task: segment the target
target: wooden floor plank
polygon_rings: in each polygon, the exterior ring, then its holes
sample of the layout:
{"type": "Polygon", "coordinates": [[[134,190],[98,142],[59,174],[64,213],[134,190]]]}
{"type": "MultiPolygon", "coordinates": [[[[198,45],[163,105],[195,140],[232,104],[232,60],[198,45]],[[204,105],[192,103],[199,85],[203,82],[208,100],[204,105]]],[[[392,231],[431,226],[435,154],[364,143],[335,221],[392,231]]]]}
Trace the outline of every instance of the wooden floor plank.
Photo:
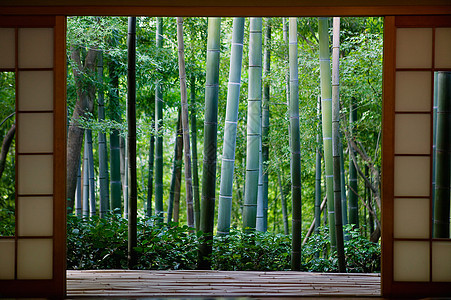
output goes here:
{"type": "Polygon", "coordinates": [[[211,296],[218,297],[287,297],[346,296],[359,297],[380,296],[380,274],[335,274],[292,272],[263,272],[215,271],[147,271],[126,270],[74,271],[67,271],[67,296],[72,297],[205,297],[211,296]]]}

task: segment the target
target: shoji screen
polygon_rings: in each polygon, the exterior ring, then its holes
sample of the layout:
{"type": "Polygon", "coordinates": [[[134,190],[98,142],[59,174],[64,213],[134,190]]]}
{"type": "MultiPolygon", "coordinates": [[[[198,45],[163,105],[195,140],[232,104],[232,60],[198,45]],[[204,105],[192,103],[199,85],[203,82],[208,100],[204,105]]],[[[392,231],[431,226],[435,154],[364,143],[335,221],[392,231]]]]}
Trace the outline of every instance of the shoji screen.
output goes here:
{"type": "Polygon", "coordinates": [[[0,238],[0,296],[46,296],[63,297],[65,292],[65,128],[65,17],[1,17],[0,22],[0,71],[15,72],[16,104],[15,120],[16,126],[16,147],[15,162],[16,173],[15,236],[0,238]]]}
{"type": "Polygon", "coordinates": [[[449,294],[451,290],[451,239],[433,239],[432,230],[433,205],[432,201],[433,137],[433,117],[434,73],[440,71],[451,71],[451,16],[444,17],[386,17],[385,27],[384,62],[384,130],[383,159],[383,254],[382,288],[384,296],[397,295],[428,296],[449,294]]]}

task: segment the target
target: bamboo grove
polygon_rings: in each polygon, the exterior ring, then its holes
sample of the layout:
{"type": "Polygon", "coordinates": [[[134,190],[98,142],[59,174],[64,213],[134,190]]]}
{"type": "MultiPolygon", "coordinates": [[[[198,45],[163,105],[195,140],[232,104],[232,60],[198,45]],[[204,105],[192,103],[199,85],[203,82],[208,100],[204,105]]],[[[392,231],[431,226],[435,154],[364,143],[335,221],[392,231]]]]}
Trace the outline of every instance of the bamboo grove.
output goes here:
{"type": "MultiPolygon", "coordinates": [[[[348,224],[359,227],[371,241],[378,242],[381,233],[380,216],[381,203],[380,192],[382,84],[382,18],[318,18],[157,18],[69,17],[67,37],[68,79],[67,193],[68,213],[84,218],[95,215],[105,217],[110,213],[120,214],[129,220],[129,267],[133,268],[136,261],[136,216],[152,217],[147,226],[174,221],[206,234],[199,247],[198,268],[209,269],[213,235],[227,236],[232,229],[278,233],[292,236],[291,269],[301,269],[302,245],[308,236],[325,226],[329,229],[331,251],[337,251],[340,272],[347,271],[342,242],[351,238],[342,227],[348,224]]],[[[436,187],[448,183],[447,192],[437,187],[436,221],[434,229],[440,237],[449,237],[449,169],[436,172],[436,187]]],[[[449,149],[442,137],[450,136],[441,124],[450,122],[439,111],[447,110],[438,97],[437,130],[437,169],[449,162],[449,149]]],[[[1,114],[4,145],[15,122],[6,111],[1,114]]],[[[2,101],[11,106],[5,86],[15,78],[2,73],[2,101]]],[[[2,195],[10,195],[2,177],[2,195]]],[[[0,168],[0,177],[13,173],[0,168]]],[[[441,84],[439,95],[449,93],[441,84]]],[[[2,164],[13,164],[4,158],[2,145],[2,164]]],[[[439,74],[437,82],[450,79],[439,74]]]]}

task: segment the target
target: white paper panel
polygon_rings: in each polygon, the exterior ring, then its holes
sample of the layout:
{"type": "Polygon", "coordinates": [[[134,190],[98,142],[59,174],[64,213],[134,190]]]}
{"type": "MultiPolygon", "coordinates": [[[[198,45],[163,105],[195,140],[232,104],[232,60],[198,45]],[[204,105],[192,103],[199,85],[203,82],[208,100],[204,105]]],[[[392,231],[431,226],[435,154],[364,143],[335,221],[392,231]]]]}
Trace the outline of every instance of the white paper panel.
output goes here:
{"type": "Polygon", "coordinates": [[[450,52],[451,46],[451,28],[436,28],[435,37],[435,68],[451,68],[451,56],[450,52]]]}
{"type": "Polygon", "coordinates": [[[53,239],[18,239],[17,266],[17,279],[53,279],[53,239]]]}
{"type": "Polygon", "coordinates": [[[431,150],[430,130],[431,124],[431,118],[429,114],[396,114],[395,119],[395,154],[430,154],[431,150]]]}
{"type": "Polygon", "coordinates": [[[21,153],[32,153],[53,152],[53,113],[19,113],[18,124],[18,151],[21,153]]]}
{"type": "Polygon", "coordinates": [[[53,110],[53,71],[20,71],[18,77],[18,109],[22,111],[39,110],[53,110]]]}
{"type": "Polygon", "coordinates": [[[53,50],[54,46],[53,39],[53,28],[20,28],[18,36],[19,41],[18,44],[18,62],[20,68],[53,68],[53,50]]]}
{"type": "Polygon", "coordinates": [[[53,155],[18,155],[18,194],[53,194],[53,155]]]}
{"type": "Polygon", "coordinates": [[[394,190],[394,196],[410,196],[414,197],[423,196],[429,196],[430,186],[430,157],[402,156],[396,156],[394,164],[394,170],[395,176],[394,181],[395,185],[394,190]]]}
{"type": "Polygon", "coordinates": [[[418,112],[416,111],[430,112],[432,109],[432,105],[431,72],[417,71],[419,72],[407,71],[398,71],[396,74],[396,89],[395,94],[396,100],[395,107],[395,111],[418,112]]]}
{"type": "Polygon", "coordinates": [[[18,236],[53,236],[53,197],[18,197],[18,236]]]}
{"type": "Polygon", "coordinates": [[[432,251],[432,281],[439,282],[451,282],[451,241],[445,242],[433,242],[432,251]]]}
{"type": "Polygon", "coordinates": [[[0,28],[0,68],[15,68],[15,29],[11,28],[0,28]]]}
{"type": "Polygon", "coordinates": [[[430,223],[429,219],[430,215],[430,199],[424,198],[396,198],[394,201],[394,238],[429,238],[430,232],[430,223]]]}
{"type": "Polygon", "coordinates": [[[429,281],[430,275],[430,271],[429,242],[417,241],[395,241],[394,244],[394,281],[420,281],[422,282],[429,281]]]}
{"type": "Polygon", "coordinates": [[[396,68],[428,68],[432,67],[432,28],[398,28],[396,32],[396,68]]]}
{"type": "Polygon", "coordinates": [[[1,239],[0,242],[0,280],[14,279],[15,254],[15,241],[10,239],[1,239]]]}

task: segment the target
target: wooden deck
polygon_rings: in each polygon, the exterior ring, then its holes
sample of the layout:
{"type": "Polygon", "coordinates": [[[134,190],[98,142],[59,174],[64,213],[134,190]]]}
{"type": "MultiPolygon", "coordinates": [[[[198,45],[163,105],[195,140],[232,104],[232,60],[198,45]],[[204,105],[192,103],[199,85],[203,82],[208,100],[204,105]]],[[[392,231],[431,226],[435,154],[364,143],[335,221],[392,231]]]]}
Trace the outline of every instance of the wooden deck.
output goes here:
{"type": "Polygon", "coordinates": [[[332,296],[347,297],[380,297],[380,274],[332,274],[297,272],[242,272],[220,271],[143,271],[121,270],[104,270],[100,271],[67,271],[67,297],[272,297],[276,298],[285,297],[328,297],[332,296]]]}

